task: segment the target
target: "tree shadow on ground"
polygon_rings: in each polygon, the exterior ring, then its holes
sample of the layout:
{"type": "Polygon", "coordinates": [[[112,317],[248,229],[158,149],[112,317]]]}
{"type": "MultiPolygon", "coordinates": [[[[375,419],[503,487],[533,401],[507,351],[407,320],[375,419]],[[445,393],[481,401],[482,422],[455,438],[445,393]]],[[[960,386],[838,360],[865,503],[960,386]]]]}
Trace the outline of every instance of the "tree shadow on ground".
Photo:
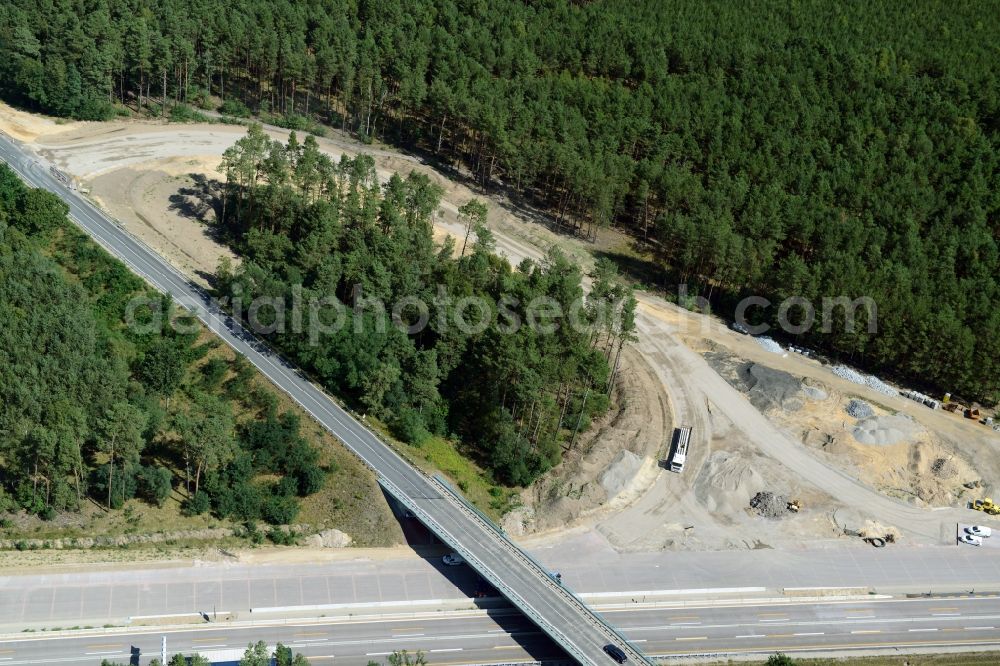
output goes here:
{"type": "Polygon", "coordinates": [[[168,210],[172,211],[185,218],[196,220],[204,224],[206,233],[211,239],[217,242],[224,242],[225,239],[218,221],[222,219],[222,212],[224,185],[221,181],[207,177],[203,174],[191,173],[186,175],[191,181],[191,185],[182,187],[174,194],[170,196],[168,210]]]}
{"type": "Polygon", "coordinates": [[[642,255],[640,247],[633,253],[620,252],[612,250],[596,250],[594,254],[595,258],[609,260],[617,267],[620,274],[631,283],[641,285],[651,289],[662,290],[671,282],[669,273],[652,259],[642,255]]]}

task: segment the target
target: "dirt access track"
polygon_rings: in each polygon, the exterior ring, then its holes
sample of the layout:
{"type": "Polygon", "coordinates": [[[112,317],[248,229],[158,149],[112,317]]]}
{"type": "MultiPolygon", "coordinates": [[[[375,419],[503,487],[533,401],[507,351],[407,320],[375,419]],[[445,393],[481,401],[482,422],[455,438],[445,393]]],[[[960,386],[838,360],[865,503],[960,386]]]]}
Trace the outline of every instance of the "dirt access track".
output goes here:
{"type": "MultiPolygon", "coordinates": [[[[823,366],[793,354],[785,358],[766,352],[749,338],[731,333],[715,318],[692,314],[650,294],[639,294],[638,343],[626,359],[620,391],[625,408],[596,427],[590,437],[559,468],[523,494],[525,505],[507,516],[505,528],[535,542],[559,538],[568,530],[597,532],[619,550],[793,547],[861,544],[843,537],[844,526],[878,523],[912,543],[953,543],[955,522],[970,515],[966,510],[897,499],[859,478],[833,454],[824,454],[807,445],[794,426],[763,414],[744,393],[723,378],[702,356],[708,345],[722,346],[735,355],[838,390],[838,395],[856,395],[912,417],[931,430],[962,441],[985,457],[997,458],[998,440],[992,434],[901,398],[890,398],[839,379],[823,366]],[[674,423],[693,426],[691,454],[683,476],[667,472],[658,466],[674,423]],[[802,500],[803,511],[778,520],[764,518],[749,511],[749,497],[763,489],[802,500]]],[[[155,122],[61,123],[0,106],[0,128],[89,188],[91,197],[124,225],[194,279],[203,282],[229,250],[213,241],[204,222],[213,216],[211,208],[200,195],[206,179],[220,179],[217,169],[222,152],[246,132],[243,127],[212,124],[177,125],[155,122]]],[[[489,219],[499,250],[515,263],[525,257],[540,259],[548,247],[558,245],[587,272],[594,262],[589,244],[553,233],[507,201],[494,198],[489,219]]],[[[337,133],[318,142],[331,155],[367,153],[374,157],[381,178],[414,170],[427,175],[445,190],[435,232],[461,236],[456,208],[478,195],[416,159],[383,147],[365,146],[337,133]]],[[[999,480],[992,469],[983,472],[987,487],[999,480]]],[[[273,137],[284,141],[287,131],[267,127],[273,137]]]]}

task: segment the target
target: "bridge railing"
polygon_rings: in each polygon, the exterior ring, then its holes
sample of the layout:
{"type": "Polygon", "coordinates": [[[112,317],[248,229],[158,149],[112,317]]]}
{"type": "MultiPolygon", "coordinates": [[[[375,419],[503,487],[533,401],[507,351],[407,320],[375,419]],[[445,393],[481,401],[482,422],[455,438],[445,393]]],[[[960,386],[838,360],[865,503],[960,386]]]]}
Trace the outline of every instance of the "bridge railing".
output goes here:
{"type": "MultiPolygon", "coordinates": [[[[477,557],[427,512],[405,494],[391,481],[383,475],[379,473],[378,482],[394,497],[417,517],[446,544],[455,551],[492,585],[512,602],[570,655],[581,664],[593,664],[592,659],[573,641],[564,633],[547,620],[522,596],[505,582],[500,576],[477,557]]],[[[455,495],[448,493],[453,502],[455,495]]]]}
{"type": "Polygon", "coordinates": [[[592,624],[618,640],[623,648],[632,653],[631,655],[637,662],[652,665],[651,661],[609,622],[599,613],[585,603],[564,583],[555,581],[550,571],[539,562],[529,553],[513,542],[507,534],[493,521],[455,489],[441,475],[435,475],[433,479],[439,487],[461,504],[482,524],[493,532],[503,541],[509,551],[516,554],[528,567],[536,569],[550,587],[568,598],[575,607],[586,617],[592,620],[592,624]]]}

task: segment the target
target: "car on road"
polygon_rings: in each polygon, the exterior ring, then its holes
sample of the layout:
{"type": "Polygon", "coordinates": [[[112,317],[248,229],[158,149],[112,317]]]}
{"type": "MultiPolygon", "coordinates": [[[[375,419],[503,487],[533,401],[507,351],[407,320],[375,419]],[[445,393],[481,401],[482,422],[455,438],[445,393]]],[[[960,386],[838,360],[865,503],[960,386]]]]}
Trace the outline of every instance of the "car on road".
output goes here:
{"type": "Polygon", "coordinates": [[[977,525],[973,525],[965,528],[965,534],[982,538],[987,538],[991,536],[992,532],[991,528],[977,525]]]}
{"type": "Polygon", "coordinates": [[[958,542],[973,546],[982,546],[982,538],[968,534],[964,534],[959,537],[958,542]]]}
{"type": "Polygon", "coordinates": [[[464,559],[458,554],[453,552],[446,555],[441,559],[444,565],[451,566],[457,566],[465,563],[464,559]]]}
{"type": "Polygon", "coordinates": [[[627,663],[627,657],[623,650],[614,644],[608,644],[603,647],[604,652],[613,658],[617,663],[622,664],[627,663]]]}

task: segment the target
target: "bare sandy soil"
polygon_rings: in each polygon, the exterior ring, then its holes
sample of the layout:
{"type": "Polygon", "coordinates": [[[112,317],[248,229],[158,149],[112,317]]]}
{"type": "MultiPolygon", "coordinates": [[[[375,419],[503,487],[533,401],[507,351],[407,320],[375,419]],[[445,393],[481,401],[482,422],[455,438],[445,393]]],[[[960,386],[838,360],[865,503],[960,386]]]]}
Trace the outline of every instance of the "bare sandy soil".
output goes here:
{"type": "MultiPolygon", "coordinates": [[[[955,509],[931,514],[926,506],[959,506],[967,495],[961,484],[979,479],[990,492],[1000,483],[1000,443],[992,430],[901,398],[891,398],[837,377],[821,364],[793,353],[785,357],[769,353],[749,337],[734,334],[718,319],[686,311],[649,294],[641,294],[638,324],[641,339],[627,357],[618,394],[623,410],[610,416],[568,452],[564,463],[523,495],[524,507],[508,516],[505,526],[514,533],[536,533],[535,541],[558,537],[568,530],[594,530],[620,550],[788,547],[844,543],[843,527],[876,520],[916,543],[935,543],[954,533],[955,509]],[[805,400],[798,411],[769,411],[766,417],[752,405],[747,393],[726,382],[701,355],[713,350],[784,372],[825,391],[825,400],[805,400]],[[854,395],[870,401],[882,415],[901,413],[914,418],[920,432],[904,443],[878,448],[856,442],[843,405],[854,395]],[[693,426],[692,452],[683,475],[669,473],[657,465],[675,423],[693,426]],[[773,520],[750,510],[749,499],[762,490],[800,499],[803,511],[773,520]]],[[[36,150],[93,189],[91,194],[129,229],[191,275],[205,277],[228,252],[209,237],[205,223],[214,213],[197,194],[203,178],[218,178],[218,157],[246,130],[222,125],[168,125],[152,122],[58,124],[0,107],[0,128],[31,142],[36,150]]],[[[525,257],[540,258],[548,247],[559,246],[587,271],[593,262],[591,244],[555,233],[503,199],[493,198],[489,220],[499,250],[514,263],[525,257]]],[[[331,154],[372,153],[382,178],[396,171],[425,173],[445,190],[435,236],[463,236],[456,209],[477,194],[451,181],[414,158],[335,135],[318,143],[331,154]]],[[[282,140],[288,133],[269,128],[270,134],[282,140]]]]}

